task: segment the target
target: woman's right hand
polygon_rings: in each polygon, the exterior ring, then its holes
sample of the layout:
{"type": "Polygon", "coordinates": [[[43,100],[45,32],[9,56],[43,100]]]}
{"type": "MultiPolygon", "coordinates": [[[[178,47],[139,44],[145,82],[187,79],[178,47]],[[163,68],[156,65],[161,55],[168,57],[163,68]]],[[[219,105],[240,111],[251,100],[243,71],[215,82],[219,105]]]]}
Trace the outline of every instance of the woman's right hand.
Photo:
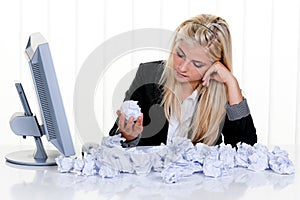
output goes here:
{"type": "Polygon", "coordinates": [[[138,136],[143,130],[143,115],[139,116],[136,121],[135,123],[134,121],[134,117],[131,116],[127,122],[126,124],[126,118],[125,114],[118,110],[117,113],[119,120],[118,119],[118,124],[119,130],[124,138],[129,141],[132,140],[136,139],[138,136]]]}

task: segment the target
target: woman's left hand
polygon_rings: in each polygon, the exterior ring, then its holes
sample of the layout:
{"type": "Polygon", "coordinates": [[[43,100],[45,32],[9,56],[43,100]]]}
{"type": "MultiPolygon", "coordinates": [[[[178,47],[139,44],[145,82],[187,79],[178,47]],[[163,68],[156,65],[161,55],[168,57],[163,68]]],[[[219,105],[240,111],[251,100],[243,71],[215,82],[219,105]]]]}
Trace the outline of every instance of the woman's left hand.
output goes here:
{"type": "Polygon", "coordinates": [[[202,85],[207,87],[209,86],[210,80],[215,80],[224,83],[227,88],[227,92],[228,102],[231,105],[240,103],[243,99],[239,85],[237,80],[233,75],[221,62],[217,61],[207,70],[202,79],[203,82],[202,85]]]}
{"type": "Polygon", "coordinates": [[[207,70],[202,79],[203,82],[202,85],[208,87],[211,79],[221,82],[227,85],[230,81],[235,81],[235,79],[232,74],[221,62],[217,61],[218,62],[213,63],[211,67],[207,70]]]}

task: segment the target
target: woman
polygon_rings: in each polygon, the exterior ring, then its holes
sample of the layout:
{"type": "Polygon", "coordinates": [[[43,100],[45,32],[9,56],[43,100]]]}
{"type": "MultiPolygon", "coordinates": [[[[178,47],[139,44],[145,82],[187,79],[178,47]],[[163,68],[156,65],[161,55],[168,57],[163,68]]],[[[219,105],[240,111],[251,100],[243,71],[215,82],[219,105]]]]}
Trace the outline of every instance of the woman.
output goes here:
{"type": "Polygon", "coordinates": [[[210,145],[220,144],[223,140],[227,144],[234,146],[239,142],[244,142],[252,145],[257,142],[256,130],[246,101],[243,97],[238,82],[232,73],[232,51],[231,38],[227,23],[222,18],[211,15],[198,15],[182,23],[176,30],[168,60],[141,64],[129,89],[126,93],[125,100],[137,100],[143,114],[134,122],[132,117],[125,124],[125,115],[117,111],[118,119],[109,135],[120,133],[127,140],[121,144],[124,148],[139,145],[159,145],[163,143],[169,143],[175,136],[187,137],[191,139],[194,144],[200,142],[210,145]]]}

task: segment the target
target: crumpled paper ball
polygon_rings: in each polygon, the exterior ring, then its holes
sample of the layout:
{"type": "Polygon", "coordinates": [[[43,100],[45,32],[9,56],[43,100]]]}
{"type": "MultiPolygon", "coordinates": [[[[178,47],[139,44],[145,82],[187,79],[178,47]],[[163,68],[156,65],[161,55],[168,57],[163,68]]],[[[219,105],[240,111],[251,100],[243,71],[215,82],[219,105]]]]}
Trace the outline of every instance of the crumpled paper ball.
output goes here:
{"type": "Polygon", "coordinates": [[[126,117],[127,122],[132,115],[134,117],[134,121],[136,121],[138,117],[142,115],[141,110],[141,109],[137,103],[138,103],[138,101],[128,100],[129,101],[124,101],[121,106],[120,109],[121,113],[124,113],[126,117]]]}

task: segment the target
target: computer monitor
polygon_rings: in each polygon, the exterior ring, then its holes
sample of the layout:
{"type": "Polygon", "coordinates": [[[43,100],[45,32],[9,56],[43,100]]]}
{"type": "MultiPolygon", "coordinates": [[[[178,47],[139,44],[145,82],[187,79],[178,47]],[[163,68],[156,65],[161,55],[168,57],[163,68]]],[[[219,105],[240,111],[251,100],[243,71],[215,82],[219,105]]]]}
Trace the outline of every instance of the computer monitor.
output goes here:
{"type": "Polygon", "coordinates": [[[36,146],[36,150],[23,150],[10,153],[6,155],[6,161],[16,164],[38,166],[51,165],[55,165],[55,158],[61,154],[65,156],[71,156],[75,154],[74,148],[67,120],[59,87],[49,47],[48,43],[40,33],[33,33],[29,38],[25,53],[28,60],[36,95],[37,98],[41,116],[41,121],[39,122],[36,116],[32,114],[31,110],[21,83],[16,83],[15,85],[25,112],[23,112],[14,114],[10,120],[10,125],[13,132],[17,135],[25,137],[32,136],[34,139],[36,146]],[[49,150],[45,151],[41,138],[45,134],[48,140],[55,146],[58,151],[54,150],[49,150]]]}

